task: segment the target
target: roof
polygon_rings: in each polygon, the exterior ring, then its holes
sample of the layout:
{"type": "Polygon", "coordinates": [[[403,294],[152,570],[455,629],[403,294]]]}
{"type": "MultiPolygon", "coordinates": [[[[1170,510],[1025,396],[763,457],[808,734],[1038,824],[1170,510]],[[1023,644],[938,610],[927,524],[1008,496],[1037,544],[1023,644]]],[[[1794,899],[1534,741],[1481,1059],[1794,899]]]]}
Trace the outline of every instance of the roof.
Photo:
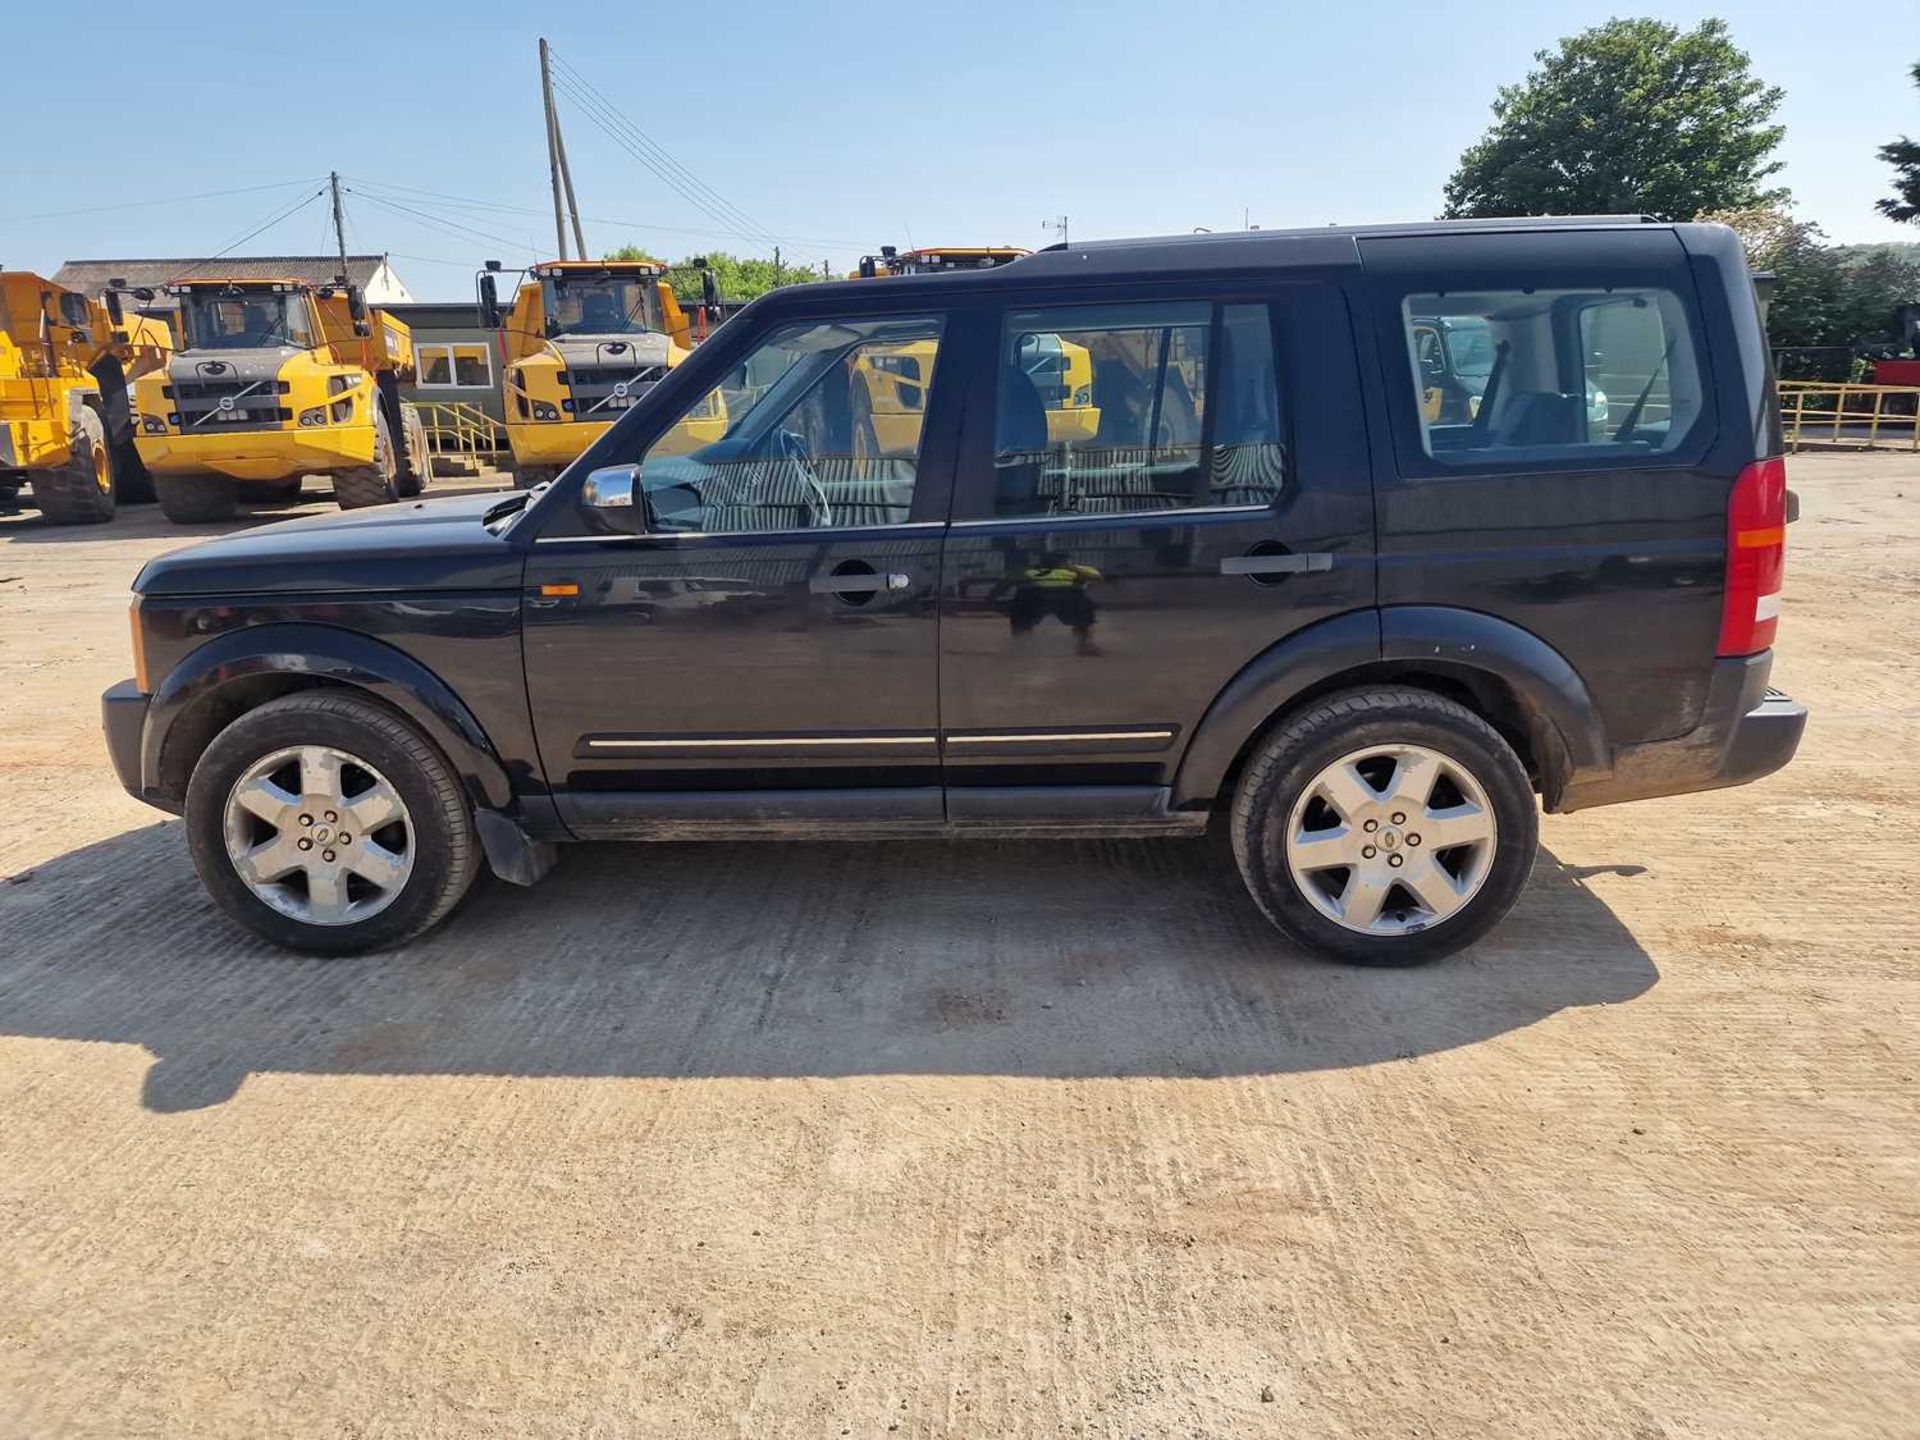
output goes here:
{"type": "MultiPolygon", "coordinates": [[[[208,258],[143,258],[70,260],[52,277],[56,284],[96,297],[105,291],[111,280],[122,279],[131,287],[158,288],[174,280],[207,277],[298,281],[318,285],[336,282],[340,268],[339,256],[257,256],[208,258]]],[[[349,281],[364,290],[386,263],[385,255],[348,255],[347,260],[349,281]]]]}

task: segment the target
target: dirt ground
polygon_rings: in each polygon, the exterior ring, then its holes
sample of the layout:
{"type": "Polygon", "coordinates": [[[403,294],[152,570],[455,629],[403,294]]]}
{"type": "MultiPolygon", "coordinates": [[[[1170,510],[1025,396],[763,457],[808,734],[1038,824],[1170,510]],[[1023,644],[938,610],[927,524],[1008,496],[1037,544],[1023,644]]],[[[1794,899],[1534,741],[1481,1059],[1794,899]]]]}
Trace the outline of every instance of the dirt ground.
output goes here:
{"type": "Polygon", "coordinates": [[[1800,495],[1776,680],[1814,710],[1798,763],[1754,788],[1546,819],[1536,880],[1503,929],[1470,953],[1421,971],[1372,973],[1309,961],[1271,935],[1210,843],[580,847],[533,893],[487,885],[451,923],[403,953],[327,962],[266,950],[219,918],[195,881],[178,828],[119,792],[98,733],[96,695],[127,672],[126,588],[141,560],[190,538],[143,509],[102,528],[50,530],[31,512],[0,518],[0,1194],[0,1436],[645,1437],[1912,1436],[1920,1426],[1920,1055],[1914,854],[1920,849],[1920,456],[1796,458],[1800,495]]]}

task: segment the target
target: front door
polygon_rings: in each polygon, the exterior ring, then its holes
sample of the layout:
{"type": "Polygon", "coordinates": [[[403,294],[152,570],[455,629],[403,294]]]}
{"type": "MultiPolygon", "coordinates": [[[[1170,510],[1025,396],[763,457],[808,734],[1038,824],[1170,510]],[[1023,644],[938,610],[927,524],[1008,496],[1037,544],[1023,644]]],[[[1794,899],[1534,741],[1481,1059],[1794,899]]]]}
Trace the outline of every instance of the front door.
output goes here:
{"type": "Polygon", "coordinates": [[[657,833],[672,826],[938,821],[942,814],[938,767],[936,583],[951,478],[922,463],[920,439],[940,400],[936,374],[943,324],[936,314],[792,323],[772,331],[651,445],[641,464],[636,496],[647,519],[644,533],[609,535],[563,523],[534,543],[527,573],[525,648],[529,692],[542,758],[563,817],[579,834],[657,833]]]}
{"type": "Polygon", "coordinates": [[[1150,818],[1160,812],[1183,749],[1209,704],[1243,667],[1300,626],[1374,603],[1372,504],[1351,328],[1342,294],[1330,285],[1302,284],[1235,296],[1108,303],[1010,304],[1000,316],[992,402],[971,405],[942,580],[941,695],[950,819],[1150,818]]]}

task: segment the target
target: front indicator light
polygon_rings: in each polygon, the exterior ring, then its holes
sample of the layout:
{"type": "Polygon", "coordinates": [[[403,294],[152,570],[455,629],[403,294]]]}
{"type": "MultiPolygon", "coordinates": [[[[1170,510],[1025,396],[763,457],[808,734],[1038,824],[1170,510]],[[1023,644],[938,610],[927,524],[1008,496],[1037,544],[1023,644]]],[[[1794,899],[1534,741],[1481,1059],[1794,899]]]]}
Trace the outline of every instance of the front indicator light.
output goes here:
{"type": "Polygon", "coordinates": [[[141,415],[141,428],[143,433],[153,435],[165,435],[168,431],[167,422],[159,416],[151,415],[141,415]]]}
{"type": "Polygon", "coordinates": [[[327,407],[320,406],[302,410],[299,415],[298,424],[302,427],[325,426],[328,422],[327,407]]]}
{"type": "Polygon", "coordinates": [[[560,412],[551,403],[536,401],[533,405],[533,418],[538,421],[557,421],[560,417],[560,412]]]}
{"type": "Polygon", "coordinates": [[[151,694],[151,686],[145,644],[145,637],[140,614],[140,602],[137,596],[129,605],[129,615],[136,688],[143,694],[151,694]]]}

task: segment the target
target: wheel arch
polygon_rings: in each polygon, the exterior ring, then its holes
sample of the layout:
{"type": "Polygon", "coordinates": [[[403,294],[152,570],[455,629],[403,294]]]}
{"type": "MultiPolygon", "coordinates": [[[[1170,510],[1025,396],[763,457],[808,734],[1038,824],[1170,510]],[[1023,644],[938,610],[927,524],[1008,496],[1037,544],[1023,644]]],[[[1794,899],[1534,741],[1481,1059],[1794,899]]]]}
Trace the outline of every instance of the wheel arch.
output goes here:
{"type": "Polygon", "coordinates": [[[1339,690],[1374,684],[1414,686],[1454,699],[1485,719],[1512,745],[1551,811],[1573,780],[1607,772],[1611,758],[1597,708],[1584,683],[1565,658],[1538,637],[1498,617],[1451,607],[1390,607],[1335,616],[1286,638],[1245,666],[1209,707],[1182,759],[1174,786],[1174,808],[1209,807],[1231,792],[1233,781],[1263,737],[1302,707],[1339,690]]]}
{"type": "Polygon", "coordinates": [[[300,690],[322,688],[355,690],[376,699],[417,726],[449,761],[476,807],[502,809],[513,803],[510,777],[477,719],[449,686],[419,661],[388,644],[356,633],[318,625],[274,624],[232,632],[194,650],[164,678],[150,702],[142,740],[142,767],[151,788],[164,798],[182,802],[192,769],[213,738],[242,714],[280,696],[300,690]]]}

